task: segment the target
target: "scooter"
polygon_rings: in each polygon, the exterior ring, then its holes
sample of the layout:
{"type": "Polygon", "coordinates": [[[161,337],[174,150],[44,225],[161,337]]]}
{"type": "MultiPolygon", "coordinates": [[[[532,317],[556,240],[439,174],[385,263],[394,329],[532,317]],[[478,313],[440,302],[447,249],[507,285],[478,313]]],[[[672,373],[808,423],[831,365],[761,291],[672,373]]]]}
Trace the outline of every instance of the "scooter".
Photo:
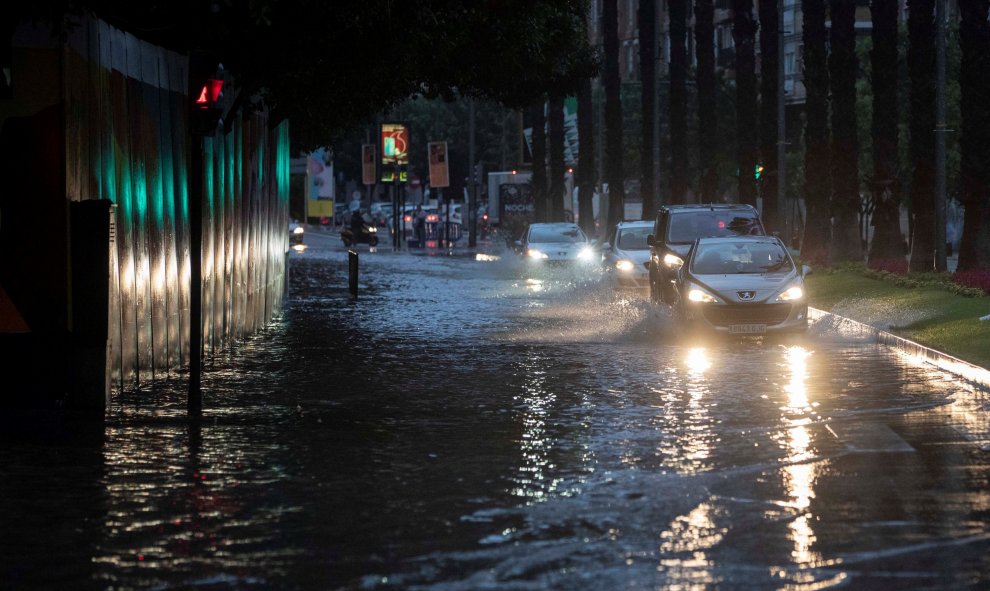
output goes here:
{"type": "Polygon", "coordinates": [[[373,226],[364,226],[359,234],[356,237],[349,226],[341,229],[340,236],[345,247],[349,247],[353,244],[366,243],[370,246],[376,246],[378,243],[377,228],[373,226]]]}

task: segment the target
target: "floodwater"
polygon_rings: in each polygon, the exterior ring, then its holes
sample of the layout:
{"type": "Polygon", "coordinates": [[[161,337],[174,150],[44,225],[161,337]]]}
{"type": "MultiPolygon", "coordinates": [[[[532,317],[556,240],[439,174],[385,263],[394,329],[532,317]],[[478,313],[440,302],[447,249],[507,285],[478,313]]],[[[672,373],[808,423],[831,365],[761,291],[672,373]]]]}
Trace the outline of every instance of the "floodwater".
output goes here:
{"type": "Polygon", "coordinates": [[[800,340],[697,343],[676,335],[663,311],[643,299],[612,294],[594,273],[527,276],[510,255],[494,260],[361,250],[360,297],[348,298],[346,252],[335,245],[307,237],[310,249],[292,254],[289,302],[278,322],[206,365],[203,419],[186,419],[183,376],[144,391],[118,394],[106,426],[54,437],[14,438],[0,449],[1,587],[16,589],[578,589],[984,589],[990,587],[990,407],[987,393],[872,343],[817,330],[800,340]]]}

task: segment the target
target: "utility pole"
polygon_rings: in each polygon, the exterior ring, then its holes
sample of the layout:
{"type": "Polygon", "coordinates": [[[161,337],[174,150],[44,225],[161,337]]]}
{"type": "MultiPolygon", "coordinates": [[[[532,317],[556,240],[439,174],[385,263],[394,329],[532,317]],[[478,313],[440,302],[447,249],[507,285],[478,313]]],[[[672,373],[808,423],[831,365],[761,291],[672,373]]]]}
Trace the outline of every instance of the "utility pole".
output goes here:
{"type": "Polygon", "coordinates": [[[778,229],[782,225],[785,229],[785,235],[783,239],[786,245],[790,245],[790,237],[787,233],[787,224],[779,223],[785,218],[786,204],[786,128],[785,103],[785,42],[784,5],[787,0],[778,0],[778,22],[777,47],[778,55],[777,74],[778,78],[777,99],[777,116],[778,120],[777,141],[777,219],[778,229]]]}
{"type": "Polygon", "coordinates": [[[946,0],[936,0],[936,110],[935,149],[936,186],[935,199],[935,272],[947,272],[946,247],[946,144],[945,135],[947,131],[946,120],[946,0]]]}
{"type": "Polygon", "coordinates": [[[469,247],[475,247],[477,244],[476,227],[477,191],[477,180],[475,177],[475,109],[474,97],[469,99],[469,188],[468,220],[469,234],[469,247]]]}

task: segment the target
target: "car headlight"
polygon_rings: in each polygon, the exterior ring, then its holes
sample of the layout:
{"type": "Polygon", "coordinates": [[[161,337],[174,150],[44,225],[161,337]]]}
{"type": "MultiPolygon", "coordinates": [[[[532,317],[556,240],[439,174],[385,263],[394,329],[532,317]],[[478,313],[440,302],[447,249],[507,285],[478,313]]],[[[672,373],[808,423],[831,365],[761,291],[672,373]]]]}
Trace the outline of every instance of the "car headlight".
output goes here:
{"type": "Polygon", "coordinates": [[[371,233],[377,233],[377,228],[374,226],[369,226],[367,230],[371,233]]]}
{"type": "Polygon", "coordinates": [[[791,301],[798,300],[804,297],[804,291],[801,286],[795,285],[785,290],[777,296],[776,301],[791,301]]]}
{"type": "Polygon", "coordinates": [[[578,253],[577,257],[581,260],[591,260],[594,255],[594,250],[590,247],[583,247],[578,253]]]}
{"type": "Polygon", "coordinates": [[[664,257],[663,261],[665,265],[669,268],[678,268],[683,266],[684,262],[682,258],[676,255],[668,253],[664,257]]]}
{"type": "Polygon", "coordinates": [[[688,293],[688,299],[693,302],[702,303],[713,303],[719,301],[715,297],[700,289],[696,288],[691,288],[688,293]]]}
{"type": "Polygon", "coordinates": [[[529,257],[536,259],[547,259],[548,255],[536,249],[530,248],[527,253],[529,257]]]}
{"type": "Polygon", "coordinates": [[[292,232],[297,235],[299,234],[303,234],[304,232],[304,228],[300,226],[299,226],[295,228],[294,228],[292,232]]]}
{"type": "Polygon", "coordinates": [[[635,267],[634,262],[627,260],[618,260],[615,265],[616,269],[621,272],[631,272],[635,267]]]}

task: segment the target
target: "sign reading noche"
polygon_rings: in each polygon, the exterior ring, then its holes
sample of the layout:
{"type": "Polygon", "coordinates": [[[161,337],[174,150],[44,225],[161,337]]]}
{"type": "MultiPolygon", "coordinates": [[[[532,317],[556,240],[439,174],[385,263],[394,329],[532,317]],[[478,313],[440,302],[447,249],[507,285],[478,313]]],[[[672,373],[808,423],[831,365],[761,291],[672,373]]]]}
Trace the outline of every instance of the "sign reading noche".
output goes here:
{"type": "Polygon", "coordinates": [[[407,182],[407,171],[409,159],[409,130],[405,124],[397,123],[382,123],[381,128],[381,144],[382,182],[395,182],[398,174],[398,182],[407,182]]]}

